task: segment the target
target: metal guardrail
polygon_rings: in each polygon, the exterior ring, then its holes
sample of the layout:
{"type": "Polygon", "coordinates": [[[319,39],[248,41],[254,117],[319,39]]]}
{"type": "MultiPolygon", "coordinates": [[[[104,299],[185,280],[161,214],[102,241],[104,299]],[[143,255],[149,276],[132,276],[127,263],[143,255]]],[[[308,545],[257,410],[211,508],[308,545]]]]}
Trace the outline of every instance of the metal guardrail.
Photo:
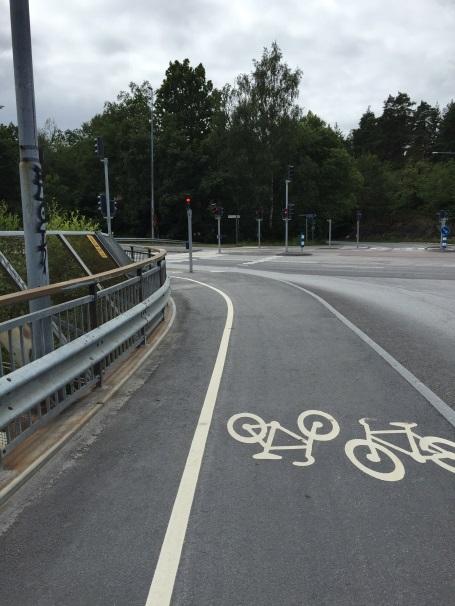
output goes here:
{"type": "Polygon", "coordinates": [[[159,245],[157,246],[164,245],[162,246],[171,245],[176,245],[180,246],[185,247],[187,241],[183,240],[164,239],[154,238],[155,239],[143,237],[138,238],[126,237],[116,237],[115,240],[120,244],[139,244],[144,246],[151,245],[149,246],[159,245]]]}
{"type": "Polygon", "coordinates": [[[87,391],[100,384],[105,370],[119,360],[131,350],[143,344],[147,336],[163,318],[170,291],[169,280],[166,276],[165,250],[155,250],[155,254],[137,262],[105,272],[39,288],[26,290],[0,297],[0,305],[22,303],[33,298],[56,295],[87,287],[88,293],[65,302],[0,323],[0,459],[28,435],[61,411],[87,391]],[[126,275],[122,282],[102,288],[102,283],[126,275]]]}

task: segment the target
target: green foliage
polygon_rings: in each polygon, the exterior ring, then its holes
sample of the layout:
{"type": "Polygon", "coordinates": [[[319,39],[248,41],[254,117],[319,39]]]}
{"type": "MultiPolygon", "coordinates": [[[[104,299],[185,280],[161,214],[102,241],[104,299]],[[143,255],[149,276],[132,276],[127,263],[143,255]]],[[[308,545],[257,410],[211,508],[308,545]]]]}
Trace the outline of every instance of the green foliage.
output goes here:
{"type": "Polygon", "coordinates": [[[0,231],[16,231],[21,229],[21,222],[20,217],[16,214],[10,212],[7,206],[6,201],[0,199],[0,231]]]}
{"type": "Polygon", "coordinates": [[[54,200],[48,205],[48,219],[47,228],[50,230],[73,231],[98,231],[100,227],[97,222],[88,218],[81,214],[79,210],[70,210],[70,211],[61,209],[57,202],[54,200]]]}
{"type": "MultiPolygon", "coordinates": [[[[455,161],[448,155],[433,156],[433,151],[455,152],[455,102],[450,102],[442,112],[422,99],[418,104],[402,91],[388,97],[379,116],[368,108],[348,138],[310,111],[304,113],[298,103],[303,71],[288,66],[276,41],[253,63],[251,72],[239,75],[234,84],[217,90],[208,78],[202,64],[192,66],[188,58],[170,62],[160,87],[155,91],[154,116],[154,187],[158,234],[163,237],[186,238],[185,194],[192,194],[194,238],[215,243],[216,225],[207,209],[214,201],[229,213],[241,214],[241,240],[256,237],[255,209],[264,209],[263,237],[277,242],[283,235],[281,211],[285,201],[285,182],[288,164],[294,165],[294,178],[288,185],[289,199],[295,206],[295,217],[289,226],[291,238],[302,229],[304,212],[315,211],[325,232],[325,218],[333,219],[334,237],[353,236],[355,209],[363,209],[362,232],[375,238],[389,234],[428,237],[435,235],[435,212],[443,207],[455,213],[455,161]]],[[[97,209],[97,195],[104,190],[103,165],[94,154],[94,137],[102,137],[109,162],[110,194],[117,198],[119,211],[113,222],[114,233],[140,236],[150,233],[151,163],[150,158],[151,91],[149,82],[133,83],[113,101],[106,102],[102,112],[75,130],[62,131],[49,119],[38,136],[43,160],[45,201],[51,200],[49,229],[93,230],[102,222],[97,209]]],[[[0,125],[0,201],[0,229],[18,229],[21,206],[18,173],[18,134],[15,125],[0,125]]],[[[222,227],[225,243],[233,240],[234,222],[225,220],[222,227]]]]}

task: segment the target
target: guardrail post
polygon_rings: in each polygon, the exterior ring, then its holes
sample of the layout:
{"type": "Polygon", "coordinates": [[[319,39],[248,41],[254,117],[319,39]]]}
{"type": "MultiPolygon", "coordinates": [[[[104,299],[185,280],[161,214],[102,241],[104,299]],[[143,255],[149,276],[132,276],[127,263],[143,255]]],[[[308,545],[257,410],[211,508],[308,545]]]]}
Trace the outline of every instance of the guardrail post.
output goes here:
{"type": "MultiPolygon", "coordinates": [[[[92,300],[89,305],[90,323],[90,330],[97,328],[99,324],[97,308],[97,296],[98,292],[96,283],[89,285],[89,292],[92,298],[92,300]]],[[[103,372],[102,363],[98,361],[93,367],[94,377],[98,376],[97,384],[100,386],[102,385],[102,376],[103,372]]]]}

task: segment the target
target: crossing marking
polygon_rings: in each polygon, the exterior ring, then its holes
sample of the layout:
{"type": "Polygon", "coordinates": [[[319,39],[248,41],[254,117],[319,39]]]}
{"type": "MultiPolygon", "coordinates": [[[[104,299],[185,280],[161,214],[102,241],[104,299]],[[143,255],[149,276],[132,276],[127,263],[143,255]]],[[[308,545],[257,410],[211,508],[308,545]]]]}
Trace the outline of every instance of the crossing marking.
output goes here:
{"type": "Polygon", "coordinates": [[[171,602],[172,595],[190,514],[212,418],[223,373],[233,323],[234,311],[233,303],[227,294],[211,285],[190,278],[175,276],[175,278],[189,281],[206,287],[216,292],[224,298],[227,306],[227,316],[219,348],[206,394],[175,500],[145,606],[168,606],[171,602]]]}

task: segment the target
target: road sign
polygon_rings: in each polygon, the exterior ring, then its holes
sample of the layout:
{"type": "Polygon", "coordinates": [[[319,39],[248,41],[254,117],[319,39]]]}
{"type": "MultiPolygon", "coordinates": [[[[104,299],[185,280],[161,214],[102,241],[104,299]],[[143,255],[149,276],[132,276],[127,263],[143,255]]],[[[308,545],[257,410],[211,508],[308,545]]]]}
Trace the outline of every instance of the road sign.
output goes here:
{"type": "Polygon", "coordinates": [[[228,217],[226,218],[231,219],[240,219],[240,215],[228,215],[228,217]]]}
{"type": "Polygon", "coordinates": [[[440,230],[441,234],[441,235],[446,237],[450,235],[450,227],[447,225],[443,225],[440,230]]]}

